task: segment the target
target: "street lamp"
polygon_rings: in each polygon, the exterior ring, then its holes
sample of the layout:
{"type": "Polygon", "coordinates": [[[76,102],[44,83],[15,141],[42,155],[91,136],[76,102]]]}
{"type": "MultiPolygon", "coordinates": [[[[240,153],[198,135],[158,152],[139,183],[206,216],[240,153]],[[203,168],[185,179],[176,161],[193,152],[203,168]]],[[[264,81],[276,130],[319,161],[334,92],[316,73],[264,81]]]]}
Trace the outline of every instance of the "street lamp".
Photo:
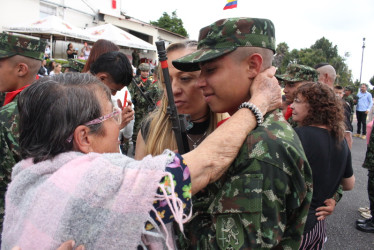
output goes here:
{"type": "Polygon", "coordinates": [[[365,45],[365,38],[363,38],[362,54],[361,66],[360,75],[360,85],[361,83],[362,70],[363,62],[364,53],[365,45]]]}

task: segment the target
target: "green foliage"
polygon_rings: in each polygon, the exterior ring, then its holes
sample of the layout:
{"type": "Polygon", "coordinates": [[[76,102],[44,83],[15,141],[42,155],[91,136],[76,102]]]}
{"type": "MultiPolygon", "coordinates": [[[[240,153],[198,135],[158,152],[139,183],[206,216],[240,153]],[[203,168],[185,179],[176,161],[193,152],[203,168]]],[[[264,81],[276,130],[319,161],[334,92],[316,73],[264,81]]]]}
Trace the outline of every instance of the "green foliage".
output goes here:
{"type": "Polygon", "coordinates": [[[281,74],[285,72],[286,68],[289,64],[296,63],[306,65],[312,67],[320,63],[328,63],[332,65],[335,69],[337,73],[337,78],[335,83],[344,86],[355,86],[352,80],[352,73],[345,62],[347,57],[349,57],[349,53],[345,53],[344,58],[338,54],[338,47],[332,44],[329,40],[323,37],[318,40],[309,48],[299,49],[301,50],[294,49],[290,52],[288,45],[283,42],[278,44],[276,51],[277,53],[275,57],[274,66],[278,68],[277,74],[281,74]]]}
{"type": "Polygon", "coordinates": [[[150,24],[154,25],[158,27],[162,28],[175,33],[179,34],[183,36],[188,37],[188,33],[187,32],[183,26],[183,21],[179,18],[177,17],[176,10],[172,12],[172,16],[165,12],[163,14],[157,21],[150,21],[150,24]]]}
{"type": "Polygon", "coordinates": [[[369,82],[373,87],[374,85],[374,77],[373,75],[369,81],[369,82]]]}

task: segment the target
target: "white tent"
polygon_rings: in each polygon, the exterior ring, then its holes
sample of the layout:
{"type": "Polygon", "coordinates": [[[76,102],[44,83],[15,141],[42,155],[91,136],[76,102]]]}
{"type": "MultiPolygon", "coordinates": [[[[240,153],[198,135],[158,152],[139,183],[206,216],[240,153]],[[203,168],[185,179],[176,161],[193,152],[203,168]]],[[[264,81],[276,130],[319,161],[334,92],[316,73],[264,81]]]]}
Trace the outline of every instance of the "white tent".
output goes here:
{"type": "Polygon", "coordinates": [[[86,41],[92,41],[92,39],[88,33],[84,30],[74,26],[68,22],[63,20],[56,16],[50,16],[28,23],[18,25],[10,26],[4,26],[3,29],[4,31],[13,32],[31,35],[41,37],[46,39],[50,39],[51,45],[54,40],[61,40],[86,41]]]}
{"type": "Polygon", "coordinates": [[[37,20],[33,22],[24,24],[5,27],[3,27],[4,30],[14,32],[20,33],[37,34],[45,34],[52,35],[55,37],[66,37],[89,41],[92,40],[85,30],[81,29],[62,19],[56,16],[48,16],[48,17],[37,20]]]}
{"type": "Polygon", "coordinates": [[[126,47],[142,49],[155,51],[156,49],[155,45],[153,45],[115,26],[111,24],[106,24],[97,26],[86,29],[91,37],[92,37],[94,41],[101,39],[105,39],[111,41],[117,45],[126,47]]]}

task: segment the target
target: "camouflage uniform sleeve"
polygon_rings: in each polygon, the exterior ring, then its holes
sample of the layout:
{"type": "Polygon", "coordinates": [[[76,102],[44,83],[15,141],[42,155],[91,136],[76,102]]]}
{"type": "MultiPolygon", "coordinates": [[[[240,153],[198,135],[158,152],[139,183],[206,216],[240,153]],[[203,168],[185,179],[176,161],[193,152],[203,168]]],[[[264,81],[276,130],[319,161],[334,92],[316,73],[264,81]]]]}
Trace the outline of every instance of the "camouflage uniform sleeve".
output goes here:
{"type": "Polygon", "coordinates": [[[136,101],[136,97],[135,88],[133,85],[135,82],[136,84],[136,81],[134,77],[131,83],[130,83],[128,87],[128,91],[129,91],[132,98],[132,101],[135,106],[136,101]]]}
{"type": "Polygon", "coordinates": [[[2,107],[4,103],[5,99],[5,97],[6,93],[2,92],[0,92],[0,107],[2,107]]]}
{"type": "Polygon", "coordinates": [[[335,193],[332,198],[333,199],[336,201],[336,204],[340,201],[343,195],[343,192],[342,185],[339,185],[338,189],[335,193]]]}
{"type": "Polygon", "coordinates": [[[17,103],[16,99],[4,107],[0,109],[0,171],[0,226],[2,225],[4,213],[5,203],[5,192],[6,192],[8,183],[11,181],[11,175],[13,166],[19,161],[21,160],[18,139],[19,139],[18,128],[18,110],[16,105],[17,103]]]}

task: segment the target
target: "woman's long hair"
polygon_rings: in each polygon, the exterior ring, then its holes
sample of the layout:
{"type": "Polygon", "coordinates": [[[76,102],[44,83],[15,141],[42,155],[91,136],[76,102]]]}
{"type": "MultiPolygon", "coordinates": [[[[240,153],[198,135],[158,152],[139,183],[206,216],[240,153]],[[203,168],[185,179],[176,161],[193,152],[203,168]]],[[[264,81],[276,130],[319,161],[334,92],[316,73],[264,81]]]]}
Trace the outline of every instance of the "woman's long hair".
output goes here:
{"type": "Polygon", "coordinates": [[[338,143],[339,143],[343,140],[345,128],[344,123],[343,102],[341,98],[337,97],[332,89],[331,89],[325,84],[312,82],[308,82],[301,85],[296,91],[295,96],[299,94],[305,98],[309,105],[309,110],[307,115],[301,123],[302,126],[318,125],[322,125],[327,127],[330,132],[332,136],[336,138],[338,143]]]}
{"type": "Polygon", "coordinates": [[[95,62],[99,56],[105,53],[114,51],[118,51],[120,50],[119,47],[112,42],[104,39],[100,39],[96,41],[91,49],[91,50],[90,54],[82,71],[82,73],[86,73],[90,71],[90,68],[91,64],[95,62]]]}

